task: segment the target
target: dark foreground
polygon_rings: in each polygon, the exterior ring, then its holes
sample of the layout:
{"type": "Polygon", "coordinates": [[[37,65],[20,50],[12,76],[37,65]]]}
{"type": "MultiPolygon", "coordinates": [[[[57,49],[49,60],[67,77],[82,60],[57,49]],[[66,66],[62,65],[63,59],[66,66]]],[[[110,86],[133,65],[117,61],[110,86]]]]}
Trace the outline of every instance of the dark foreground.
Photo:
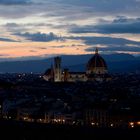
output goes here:
{"type": "Polygon", "coordinates": [[[32,123],[5,121],[0,121],[0,139],[7,140],[51,140],[61,140],[63,139],[68,140],[77,139],[77,140],[81,139],[88,140],[92,139],[96,140],[101,139],[113,140],[126,139],[131,139],[136,140],[134,139],[139,139],[140,131],[140,129],[139,128],[127,129],[118,129],[114,128],[110,129],[93,128],[76,126],[48,125],[32,123]]]}

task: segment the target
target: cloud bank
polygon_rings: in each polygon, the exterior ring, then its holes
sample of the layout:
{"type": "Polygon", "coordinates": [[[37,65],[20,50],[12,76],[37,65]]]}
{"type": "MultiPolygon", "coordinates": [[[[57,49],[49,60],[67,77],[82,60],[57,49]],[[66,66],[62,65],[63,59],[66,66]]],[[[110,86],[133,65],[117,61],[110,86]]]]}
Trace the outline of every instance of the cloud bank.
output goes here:
{"type": "Polygon", "coordinates": [[[53,33],[51,32],[48,34],[37,32],[39,33],[31,33],[28,32],[24,33],[16,33],[15,35],[19,36],[24,37],[28,40],[38,42],[48,42],[56,40],[61,40],[61,37],[59,37],[53,33]]]}
{"type": "Polygon", "coordinates": [[[21,5],[30,4],[32,2],[29,0],[0,0],[0,5],[21,5]]]}
{"type": "Polygon", "coordinates": [[[70,30],[71,33],[95,33],[112,34],[121,34],[119,33],[123,34],[126,33],[139,34],[140,32],[140,18],[133,18],[135,19],[131,18],[121,17],[119,18],[118,18],[114,20],[110,23],[101,24],[101,23],[97,25],[89,25],[78,27],[78,26],[71,29],[70,30]]]}

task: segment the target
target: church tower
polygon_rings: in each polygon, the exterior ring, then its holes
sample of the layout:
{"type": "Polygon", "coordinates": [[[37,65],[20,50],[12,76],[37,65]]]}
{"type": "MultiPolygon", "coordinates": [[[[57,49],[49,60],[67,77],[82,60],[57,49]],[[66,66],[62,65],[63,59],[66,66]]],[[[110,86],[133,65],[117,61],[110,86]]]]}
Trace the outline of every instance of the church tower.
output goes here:
{"type": "Polygon", "coordinates": [[[61,82],[61,58],[59,57],[55,57],[54,60],[54,81],[57,82],[61,82]]]}

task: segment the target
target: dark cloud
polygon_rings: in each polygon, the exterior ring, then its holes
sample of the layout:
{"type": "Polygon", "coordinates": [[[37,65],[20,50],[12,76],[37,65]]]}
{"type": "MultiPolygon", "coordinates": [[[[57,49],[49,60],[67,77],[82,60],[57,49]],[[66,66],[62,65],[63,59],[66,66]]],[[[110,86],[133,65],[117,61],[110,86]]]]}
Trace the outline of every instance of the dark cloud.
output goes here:
{"type": "Polygon", "coordinates": [[[11,28],[15,27],[18,27],[20,25],[16,23],[7,23],[4,25],[2,26],[9,27],[13,27],[11,28]]]}
{"type": "Polygon", "coordinates": [[[122,0],[124,1],[120,0],[115,1],[113,0],[99,0],[101,1],[93,0],[85,0],[87,1],[83,0],[68,0],[70,1],[62,0],[55,0],[55,2],[60,2],[60,1],[66,4],[68,4],[80,6],[97,6],[97,8],[101,7],[104,8],[102,7],[106,8],[110,7],[111,8],[117,6],[115,7],[120,7],[124,6],[123,7],[127,6],[131,4],[132,5],[140,3],[137,1],[139,0],[122,0]],[[119,4],[121,3],[122,5],[119,4]]]}
{"type": "Polygon", "coordinates": [[[63,3],[70,5],[71,7],[73,6],[77,6],[78,9],[78,6],[80,10],[80,7],[85,7],[85,11],[87,6],[88,8],[88,12],[92,12],[97,15],[97,14],[99,15],[103,15],[110,14],[108,15],[116,14],[120,14],[124,13],[129,15],[130,13],[133,14],[133,13],[138,14],[137,12],[139,11],[140,3],[140,1],[138,0],[66,0],[68,1],[64,0],[55,0],[57,3],[57,1],[61,1],[63,3]]]}
{"type": "Polygon", "coordinates": [[[95,47],[100,46],[100,50],[103,51],[108,51],[106,52],[110,51],[113,52],[117,51],[132,52],[140,52],[140,42],[134,41],[129,40],[121,38],[105,37],[94,37],[91,36],[87,37],[70,37],[71,39],[82,40],[83,40],[86,45],[93,46],[87,49],[84,50],[89,51],[93,51],[95,47]]]}
{"type": "Polygon", "coordinates": [[[116,19],[111,23],[104,24],[94,25],[89,25],[78,27],[78,26],[71,29],[70,28],[70,32],[75,33],[97,33],[110,34],[115,33],[115,34],[119,33],[123,34],[124,33],[128,33],[139,34],[140,32],[140,18],[134,18],[136,19],[130,18],[120,17],[116,19]]]}
{"type": "Polygon", "coordinates": [[[83,36],[79,37],[68,37],[68,39],[70,39],[83,40],[85,44],[90,45],[99,45],[97,44],[102,45],[116,45],[114,44],[119,45],[123,45],[127,44],[140,45],[140,42],[136,41],[129,40],[127,39],[120,38],[106,37],[102,37],[90,36],[84,37],[86,36],[83,36]]]}
{"type": "Polygon", "coordinates": [[[81,47],[85,45],[79,44],[72,44],[71,47],[81,47]]]}
{"type": "Polygon", "coordinates": [[[19,42],[17,41],[12,39],[6,38],[0,38],[0,41],[9,42],[19,42]]]}
{"type": "MultiPolygon", "coordinates": [[[[140,52],[140,47],[131,46],[127,45],[129,46],[126,45],[124,46],[110,45],[106,47],[100,47],[100,49],[98,50],[105,52],[114,52],[118,51],[123,52],[121,51],[126,52],[137,52],[135,53],[140,52]]],[[[84,49],[88,52],[93,52],[94,49],[95,51],[95,47],[90,47],[92,48],[84,49]]]]}
{"type": "Polygon", "coordinates": [[[131,23],[140,22],[140,18],[128,18],[124,16],[117,16],[113,21],[113,23],[131,23]]]}
{"type": "Polygon", "coordinates": [[[31,3],[31,1],[29,0],[0,0],[0,5],[23,5],[31,3]]]}
{"type": "Polygon", "coordinates": [[[111,24],[99,25],[95,26],[94,29],[95,27],[95,32],[102,33],[128,33],[139,34],[140,32],[140,18],[134,19],[121,18],[114,20],[111,24]]]}
{"type": "Polygon", "coordinates": [[[46,12],[46,5],[42,5],[38,3],[36,3],[33,1],[29,2],[31,1],[26,1],[22,0],[24,1],[21,0],[16,2],[9,0],[11,2],[6,1],[8,2],[1,2],[0,0],[0,17],[4,18],[5,19],[17,19],[26,17],[30,17],[34,15],[37,15],[41,13],[46,12]]]}
{"type": "Polygon", "coordinates": [[[48,34],[37,32],[39,33],[31,33],[27,32],[25,33],[16,33],[15,35],[21,36],[26,38],[28,40],[38,42],[49,42],[55,40],[63,40],[61,39],[63,38],[59,37],[53,33],[51,32],[48,34]]]}
{"type": "MultiPolygon", "coordinates": [[[[75,20],[91,18],[95,17],[102,16],[123,15],[139,15],[140,9],[140,2],[137,0],[89,0],[41,0],[0,0],[0,4],[11,5],[22,5],[24,4],[29,5],[30,2],[34,3],[29,6],[31,7],[23,6],[19,6],[21,7],[15,6],[16,7],[12,6],[8,8],[10,9],[5,9],[5,6],[0,8],[0,16],[3,17],[8,18],[6,17],[13,18],[17,18],[26,17],[32,15],[38,15],[42,16],[43,15],[47,15],[44,17],[57,17],[57,16],[65,18],[65,22],[67,20],[72,21],[70,20],[75,20]]],[[[61,22],[64,22],[61,18],[60,19],[61,22]]]]}
{"type": "Polygon", "coordinates": [[[30,30],[34,30],[36,28],[40,28],[53,27],[54,28],[53,24],[38,23],[25,23],[27,24],[21,23],[17,23],[19,24],[12,22],[7,23],[2,25],[0,25],[1,28],[5,28],[8,32],[12,32],[12,34],[19,32],[19,33],[22,32],[28,32],[30,30]]]}
{"type": "Polygon", "coordinates": [[[40,47],[39,49],[44,50],[48,49],[45,47],[40,47]]]}

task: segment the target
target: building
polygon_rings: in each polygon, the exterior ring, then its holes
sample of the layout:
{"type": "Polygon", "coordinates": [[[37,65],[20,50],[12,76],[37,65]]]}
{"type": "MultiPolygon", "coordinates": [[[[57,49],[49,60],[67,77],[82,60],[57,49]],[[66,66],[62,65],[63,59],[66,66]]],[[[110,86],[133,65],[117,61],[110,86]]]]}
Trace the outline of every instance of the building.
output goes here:
{"type": "Polygon", "coordinates": [[[86,126],[87,125],[91,125],[95,127],[109,127],[107,126],[111,125],[109,118],[109,113],[107,109],[100,109],[96,108],[94,109],[87,109],[85,112],[84,118],[86,126]]]}
{"type": "Polygon", "coordinates": [[[61,65],[61,58],[59,57],[55,57],[54,60],[54,66],[53,66],[45,72],[44,76],[43,77],[46,81],[63,82],[77,82],[96,81],[103,82],[101,81],[106,81],[110,80],[110,76],[108,75],[108,71],[106,62],[105,61],[98,52],[98,49],[96,48],[94,56],[88,61],[86,71],[84,72],[70,72],[69,69],[66,69],[62,70],[61,65]]]}

